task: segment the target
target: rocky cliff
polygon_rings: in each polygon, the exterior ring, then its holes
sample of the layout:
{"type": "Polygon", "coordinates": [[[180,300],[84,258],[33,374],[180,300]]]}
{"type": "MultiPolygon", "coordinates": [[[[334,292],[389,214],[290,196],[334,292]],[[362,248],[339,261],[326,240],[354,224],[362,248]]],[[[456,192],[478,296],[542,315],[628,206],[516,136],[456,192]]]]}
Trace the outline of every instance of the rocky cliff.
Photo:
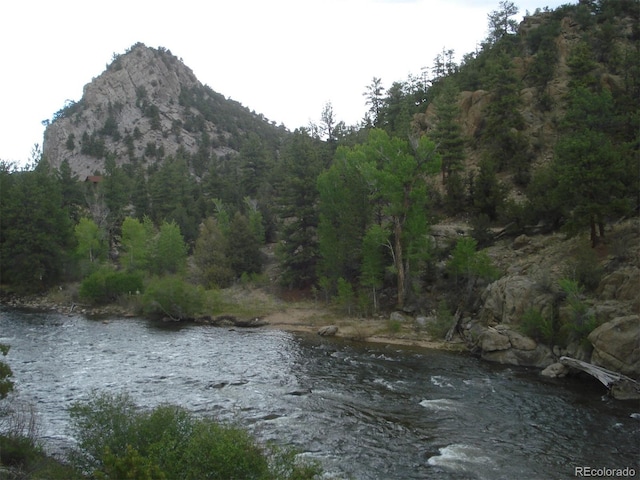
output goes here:
{"type": "Polygon", "coordinates": [[[162,48],[154,49],[139,43],[130,48],[125,54],[117,55],[103,73],[85,86],[82,98],[57,112],[44,133],[43,155],[55,169],[66,159],[72,170],[82,180],[87,176],[104,171],[104,161],[110,155],[118,164],[153,161],[176,153],[182,149],[189,154],[195,154],[201,146],[203,136],[210,150],[206,153],[222,157],[236,150],[238,146],[235,137],[239,131],[273,128],[264,117],[251,112],[236,102],[227,99],[200,83],[191,70],[168,50],[162,48]]]}

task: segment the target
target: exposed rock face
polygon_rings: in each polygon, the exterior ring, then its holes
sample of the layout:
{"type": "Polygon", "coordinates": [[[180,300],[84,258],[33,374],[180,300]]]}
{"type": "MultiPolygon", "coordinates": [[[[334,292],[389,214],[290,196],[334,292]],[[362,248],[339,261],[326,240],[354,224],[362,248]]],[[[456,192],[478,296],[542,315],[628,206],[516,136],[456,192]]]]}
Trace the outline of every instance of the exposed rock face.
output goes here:
{"type": "Polygon", "coordinates": [[[486,360],[499,363],[544,368],[555,362],[555,358],[550,348],[544,345],[538,344],[532,339],[523,335],[516,331],[512,330],[505,326],[500,325],[496,328],[488,328],[483,330],[479,337],[478,346],[481,352],[481,357],[486,360]]]}
{"type": "Polygon", "coordinates": [[[617,318],[600,326],[591,332],[588,338],[594,348],[590,363],[618,372],[636,379],[640,379],[640,318],[637,314],[617,318]]]}
{"type": "MultiPolygon", "coordinates": [[[[224,145],[228,133],[220,131],[218,126],[181,101],[197,88],[211,96],[218,96],[211,90],[206,90],[189,68],[167,50],[149,48],[142,44],[136,44],[126,54],[116,57],[103,73],[85,86],[82,99],[58,112],[55,119],[47,128],[44,136],[43,153],[53,168],[58,168],[66,158],[73,172],[82,180],[96,172],[104,172],[105,155],[113,155],[117,165],[134,161],[141,161],[175,154],[181,148],[191,154],[197,152],[203,132],[207,133],[214,147],[211,151],[220,157],[234,150],[224,145]]],[[[220,95],[220,101],[225,101],[220,95]]]]}
{"type": "Polygon", "coordinates": [[[553,305],[553,294],[541,291],[533,278],[523,275],[508,275],[489,285],[483,293],[482,298],[484,306],[481,315],[481,319],[488,324],[517,324],[528,309],[533,309],[541,313],[545,316],[551,316],[553,305]]]}

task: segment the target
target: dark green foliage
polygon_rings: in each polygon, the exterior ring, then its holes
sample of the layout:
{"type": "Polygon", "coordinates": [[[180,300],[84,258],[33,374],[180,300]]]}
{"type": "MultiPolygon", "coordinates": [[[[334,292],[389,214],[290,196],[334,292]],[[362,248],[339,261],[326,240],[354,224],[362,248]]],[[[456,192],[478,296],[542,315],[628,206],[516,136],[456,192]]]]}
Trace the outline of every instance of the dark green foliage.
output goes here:
{"type": "Polygon", "coordinates": [[[56,173],[60,186],[62,198],[62,207],[67,210],[72,221],[77,222],[81,215],[81,210],[85,205],[84,193],[78,177],[72,174],[68,161],[64,160],[56,173]]]}
{"type": "Polygon", "coordinates": [[[580,86],[572,91],[565,121],[566,134],[558,141],[553,166],[558,183],[558,196],[573,207],[567,226],[570,232],[575,232],[585,226],[589,226],[592,245],[595,246],[604,234],[604,222],[607,217],[613,215],[623,215],[631,210],[638,165],[631,167],[633,154],[617,145],[607,133],[614,128],[615,122],[611,95],[606,91],[594,93],[580,86]]]}
{"type": "Polygon", "coordinates": [[[527,80],[534,86],[538,88],[538,98],[540,99],[543,91],[555,73],[558,59],[558,52],[556,38],[560,32],[561,24],[561,18],[552,17],[546,22],[542,23],[534,29],[529,32],[526,38],[526,42],[529,52],[533,57],[533,62],[529,68],[527,80]]]}
{"type": "Polygon", "coordinates": [[[351,282],[357,280],[362,260],[362,242],[372,211],[369,199],[369,189],[360,169],[363,158],[359,158],[347,148],[339,147],[335,155],[333,165],[318,177],[317,186],[319,193],[319,217],[318,236],[320,259],[318,266],[319,275],[329,279],[334,290],[338,278],[342,277],[351,282]]]}
{"type": "Polygon", "coordinates": [[[588,346],[587,336],[599,325],[593,313],[582,299],[583,289],[578,282],[570,279],[564,278],[559,281],[560,286],[565,296],[565,301],[568,307],[569,318],[565,319],[565,323],[561,327],[561,331],[568,343],[577,342],[588,346]]]}
{"type": "Polygon", "coordinates": [[[81,300],[94,304],[103,304],[112,302],[122,295],[131,295],[143,291],[143,281],[142,276],[138,273],[133,273],[118,271],[114,271],[108,268],[102,268],[89,275],[81,284],[79,294],[81,300]]]}
{"type": "Polygon", "coordinates": [[[106,120],[104,125],[100,132],[103,135],[107,136],[111,136],[114,141],[119,141],[121,137],[118,129],[118,125],[115,117],[110,115],[106,120]]]}
{"type": "MultiPolygon", "coordinates": [[[[441,158],[441,163],[442,183],[446,184],[451,175],[459,174],[462,168],[463,161],[465,157],[464,148],[464,142],[461,125],[457,122],[460,112],[457,102],[458,92],[452,82],[448,82],[443,86],[439,95],[434,101],[436,116],[436,124],[430,136],[436,142],[438,151],[441,158]]],[[[454,187],[452,194],[455,199],[457,191],[454,187]]]]}
{"type": "Polygon", "coordinates": [[[107,151],[104,139],[95,133],[89,134],[86,130],[83,134],[81,141],[81,154],[88,155],[99,159],[106,157],[107,151]]]}
{"type": "Polygon", "coordinates": [[[319,140],[311,137],[306,130],[301,129],[295,131],[283,146],[280,185],[279,212],[284,223],[282,231],[282,242],[280,252],[283,284],[292,287],[309,287],[315,282],[318,251],[317,229],[318,225],[318,192],[316,186],[316,179],[327,163],[319,140]]]}
{"type": "Polygon", "coordinates": [[[451,258],[446,267],[449,273],[453,275],[457,282],[464,280],[470,285],[478,279],[494,280],[498,277],[499,273],[492,263],[488,255],[483,251],[477,251],[477,242],[471,238],[466,237],[461,239],[457,242],[451,258]]]}
{"type": "Polygon", "coordinates": [[[252,231],[247,217],[237,212],[234,217],[230,225],[229,230],[228,255],[231,267],[237,279],[244,273],[250,274],[262,272],[262,254],[260,250],[262,244],[256,234],[252,231]]]}
{"type": "Polygon", "coordinates": [[[481,161],[479,173],[474,179],[471,189],[472,193],[473,208],[478,215],[486,215],[490,221],[495,221],[498,217],[501,210],[504,204],[506,195],[506,187],[499,180],[497,176],[497,170],[493,162],[485,158],[481,161]]]}
{"type": "Polygon", "coordinates": [[[70,133],[67,138],[67,140],[65,144],[67,148],[69,151],[73,151],[75,148],[75,135],[72,133],[70,133]]]}
{"type": "Polygon", "coordinates": [[[200,232],[196,242],[193,255],[194,275],[196,281],[207,288],[216,287],[222,288],[227,287],[234,281],[234,274],[228,254],[230,248],[229,244],[228,231],[224,227],[220,225],[220,221],[210,217],[203,222],[200,228],[200,232]]]}
{"type": "Polygon", "coordinates": [[[550,346],[555,345],[559,334],[557,326],[552,318],[547,317],[537,310],[531,309],[525,311],[522,317],[520,326],[521,332],[537,341],[550,346]]]}
{"type": "Polygon", "coordinates": [[[46,162],[42,162],[34,171],[11,171],[8,164],[0,164],[0,281],[22,291],[38,291],[50,286],[61,280],[65,271],[65,264],[73,244],[72,226],[67,212],[63,207],[63,200],[59,183],[49,171],[46,162]]]}
{"type": "Polygon", "coordinates": [[[191,176],[185,158],[179,155],[175,158],[169,157],[165,160],[157,171],[149,175],[148,186],[150,207],[149,216],[158,225],[165,221],[174,221],[179,227],[187,242],[191,243],[195,240],[199,223],[202,215],[196,201],[198,194],[197,185],[191,176]]]}
{"type": "Polygon", "coordinates": [[[568,261],[565,272],[567,278],[577,282],[583,288],[588,291],[593,291],[597,288],[604,273],[596,252],[586,244],[580,244],[571,259],[568,261]]]}
{"type": "Polygon", "coordinates": [[[156,318],[159,317],[168,317],[175,320],[191,319],[202,312],[204,304],[204,292],[199,288],[189,283],[177,276],[167,276],[161,277],[156,277],[149,282],[142,300],[145,315],[156,318]]]}
{"type": "Polygon", "coordinates": [[[99,479],[183,479],[187,480],[216,479],[311,480],[321,473],[315,464],[297,462],[290,450],[262,447],[244,430],[236,426],[219,423],[209,419],[197,419],[182,408],[166,405],[160,406],[148,411],[138,410],[127,395],[94,394],[87,402],[74,404],[69,412],[79,440],[75,464],[99,479]]]}

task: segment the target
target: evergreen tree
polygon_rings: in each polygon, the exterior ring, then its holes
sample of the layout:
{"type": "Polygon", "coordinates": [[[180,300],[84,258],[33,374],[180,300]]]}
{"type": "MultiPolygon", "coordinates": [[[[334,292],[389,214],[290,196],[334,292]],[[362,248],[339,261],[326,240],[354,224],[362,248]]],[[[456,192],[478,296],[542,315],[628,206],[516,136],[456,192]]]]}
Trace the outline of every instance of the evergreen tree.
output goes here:
{"type": "Polygon", "coordinates": [[[324,167],[323,149],[320,141],[312,138],[305,129],[297,129],[285,143],[283,147],[280,173],[281,177],[279,202],[280,206],[280,215],[283,222],[280,250],[283,283],[291,287],[310,287],[314,282],[318,251],[317,237],[318,217],[317,205],[318,195],[316,184],[317,177],[324,167]]]}
{"type": "Polygon", "coordinates": [[[234,272],[236,279],[245,273],[259,273],[262,269],[262,255],[260,248],[262,245],[258,237],[252,230],[249,222],[246,216],[236,212],[230,225],[229,238],[234,240],[228,242],[228,255],[231,267],[234,272]]]}
{"type": "Polygon", "coordinates": [[[13,171],[5,164],[0,171],[2,179],[0,191],[0,281],[21,290],[28,291],[37,291],[53,285],[62,278],[67,257],[67,253],[73,245],[73,236],[72,225],[67,212],[63,207],[63,200],[59,182],[49,174],[47,161],[41,160],[35,170],[13,171]]]}
{"type": "Polygon", "coordinates": [[[459,174],[463,167],[464,153],[464,141],[461,127],[458,121],[460,110],[457,103],[458,93],[452,83],[447,83],[443,88],[439,96],[434,101],[436,116],[436,123],[433,131],[430,135],[436,143],[441,159],[441,163],[442,183],[446,185],[448,180],[452,174],[459,174]]]}
{"type": "Polygon", "coordinates": [[[83,193],[78,177],[72,173],[71,169],[67,160],[65,159],[61,164],[59,169],[57,172],[57,177],[60,184],[63,205],[68,211],[72,221],[77,222],[80,217],[80,211],[85,205],[83,193]]]}
{"type": "Polygon", "coordinates": [[[229,247],[229,242],[227,237],[223,232],[217,220],[211,217],[207,217],[200,226],[200,231],[195,246],[193,257],[194,272],[196,281],[206,287],[226,287],[230,285],[234,278],[234,273],[231,267],[231,262],[228,255],[229,247]]]}

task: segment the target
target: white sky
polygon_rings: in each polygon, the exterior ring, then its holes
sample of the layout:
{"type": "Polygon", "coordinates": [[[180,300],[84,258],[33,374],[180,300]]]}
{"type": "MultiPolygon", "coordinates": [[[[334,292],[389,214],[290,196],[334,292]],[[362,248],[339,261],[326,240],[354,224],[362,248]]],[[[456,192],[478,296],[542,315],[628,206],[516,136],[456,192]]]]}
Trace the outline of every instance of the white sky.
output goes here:
{"type": "MultiPolygon", "coordinates": [[[[324,104],[331,101],[336,118],[350,125],[358,123],[366,112],[363,93],[374,76],[382,79],[383,86],[388,87],[395,81],[405,81],[410,74],[419,75],[423,67],[431,68],[434,58],[444,49],[454,49],[457,62],[487,36],[487,14],[499,8],[499,0],[187,0],[169,2],[165,0],[112,0],[100,3],[84,0],[7,0],[0,7],[0,47],[2,62],[0,78],[0,159],[25,164],[35,143],[42,144],[44,128],[41,123],[63,107],[66,100],[80,101],[84,85],[101,74],[115,53],[123,53],[137,41],[155,48],[161,45],[183,60],[203,84],[292,130],[318,121],[324,104]]],[[[517,19],[539,7],[555,8],[578,0],[512,0],[520,9],[517,19]]]]}

